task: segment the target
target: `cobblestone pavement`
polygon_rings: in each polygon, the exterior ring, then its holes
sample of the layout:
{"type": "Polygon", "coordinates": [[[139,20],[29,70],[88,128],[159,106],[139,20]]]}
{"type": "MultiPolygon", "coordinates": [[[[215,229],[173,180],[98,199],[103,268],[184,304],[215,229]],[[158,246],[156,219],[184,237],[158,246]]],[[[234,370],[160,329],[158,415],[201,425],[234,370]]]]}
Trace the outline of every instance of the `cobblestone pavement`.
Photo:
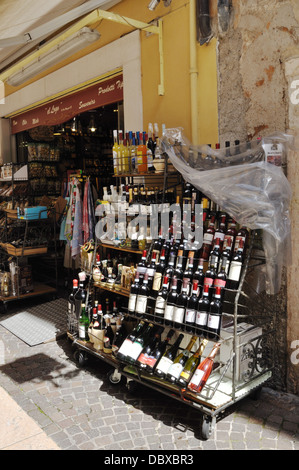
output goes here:
{"type": "Polygon", "coordinates": [[[128,451],[147,450],[173,451],[178,450],[188,451],[203,450],[299,450],[299,397],[276,392],[268,388],[264,388],[260,397],[257,401],[247,398],[243,399],[228,415],[218,422],[211,438],[207,441],[201,440],[198,434],[198,412],[162,394],[142,386],[132,395],[124,384],[112,385],[106,378],[110,366],[92,357],[84,368],[79,367],[73,358],[70,340],[66,338],[33,347],[27,345],[0,325],[0,345],[4,346],[0,352],[0,385],[16,402],[62,450],[124,450],[128,451]]]}

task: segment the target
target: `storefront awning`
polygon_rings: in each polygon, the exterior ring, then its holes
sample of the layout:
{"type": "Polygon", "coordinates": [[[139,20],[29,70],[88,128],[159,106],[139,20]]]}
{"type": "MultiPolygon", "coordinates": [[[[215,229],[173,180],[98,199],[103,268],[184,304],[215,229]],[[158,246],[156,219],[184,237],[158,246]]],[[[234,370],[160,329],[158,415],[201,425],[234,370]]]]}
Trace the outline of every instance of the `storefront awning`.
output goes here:
{"type": "Polygon", "coordinates": [[[118,75],[111,78],[84,89],[78,92],[60,98],[11,118],[11,133],[14,134],[40,126],[49,126],[58,125],[68,121],[77,115],[87,111],[123,100],[123,75],[118,75]]]}

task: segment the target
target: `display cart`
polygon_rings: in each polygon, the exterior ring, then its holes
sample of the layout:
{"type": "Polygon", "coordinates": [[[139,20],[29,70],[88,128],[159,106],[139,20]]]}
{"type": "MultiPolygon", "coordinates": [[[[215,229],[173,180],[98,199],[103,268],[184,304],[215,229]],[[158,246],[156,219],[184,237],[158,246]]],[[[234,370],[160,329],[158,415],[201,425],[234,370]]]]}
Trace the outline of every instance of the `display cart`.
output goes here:
{"type": "MultiPolygon", "coordinates": [[[[83,367],[91,354],[112,367],[107,376],[111,384],[119,384],[122,378],[126,379],[128,389],[133,392],[136,384],[140,383],[178,401],[182,404],[190,406],[199,412],[199,429],[202,440],[207,440],[211,435],[217,421],[227,414],[235,403],[246,397],[258,394],[261,388],[272,376],[274,362],[275,312],[268,310],[263,300],[259,299],[257,293],[250,295],[251,285],[250,276],[255,274],[255,270],[263,266],[265,261],[260,248],[260,233],[252,231],[245,261],[239,286],[237,290],[226,289],[224,301],[223,324],[227,323],[228,327],[222,329],[219,341],[221,343],[220,354],[216,366],[201,393],[197,394],[149,374],[142,372],[138,368],[119,361],[113,354],[107,354],[94,349],[92,343],[86,342],[79,339],[77,334],[78,326],[74,320],[69,318],[68,335],[73,344],[75,360],[83,367]]],[[[184,332],[188,335],[185,329],[186,325],[182,325],[178,333],[184,332]]],[[[148,321],[155,324],[152,316],[148,321]]],[[[147,321],[146,314],[143,319],[147,321]]]]}

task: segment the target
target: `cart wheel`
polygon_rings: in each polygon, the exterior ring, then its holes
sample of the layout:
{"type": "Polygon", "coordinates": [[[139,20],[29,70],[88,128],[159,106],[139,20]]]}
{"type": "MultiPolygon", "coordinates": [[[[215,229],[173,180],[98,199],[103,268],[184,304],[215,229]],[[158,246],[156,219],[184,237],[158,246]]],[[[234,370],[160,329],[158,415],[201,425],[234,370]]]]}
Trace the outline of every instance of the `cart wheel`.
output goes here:
{"type": "Polygon", "coordinates": [[[201,427],[200,431],[200,435],[203,440],[208,440],[211,436],[215,426],[216,418],[213,418],[209,416],[202,416],[201,427]]]}
{"type": "Polygon", "coordinates": [[[127,385],[126,383],[127,388],[130,393],[136,393],[138,389],[138,385],[136,381],[132,380],[128,380],[127,385]]]}
{"type": "Polygon", "coordinates": [[[88,358],[87,354],[80,350],[76,349],[74,353],[74,359],[75,359],[79,366],[83,367],[86,363],[88,359],[88,358]]]}
{"type": "Polygon", "coordinates": [[[118,371],[117,369],[113,369],[108,372],[107,377],[109,381],[112,385],[116,385],[120,383],[122,380],[122,376],[118,371]]]}

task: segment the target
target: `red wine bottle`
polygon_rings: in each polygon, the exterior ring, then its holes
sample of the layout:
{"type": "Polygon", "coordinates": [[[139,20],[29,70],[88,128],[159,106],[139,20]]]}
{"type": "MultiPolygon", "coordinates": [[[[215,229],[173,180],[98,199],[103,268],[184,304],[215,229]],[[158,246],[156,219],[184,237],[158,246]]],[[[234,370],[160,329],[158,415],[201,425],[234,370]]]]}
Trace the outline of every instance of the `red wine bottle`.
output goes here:
{"type": "Polygon", "coordinates": [[[150,291],[148,284],[148,273],[146,272],[144,276],[143,282],[141,286],[139,288],[137,297],[136,302],[135,312],[138,317],[142,317],[146,315],[147,309],[147,305],[149,297],[150,291]]]}
{"type": "Polygon", "coordinates": [[[157,345],[160,341],[161,339],[161,335],[164,329],[163,327],[159,327],[152,338],[150,339],[149,343],[145,346],[135,362],[136,367],[141,368],[139,369],[145,370],[147,367],[148,361],[152,354],[155,350],[157,345]]]}
{"type": "Polygon", "coordinates": [[[165,378],[168,371],[176,356],[181,342],[184,336],[183,334],[180,334],[176,341],[175,342],[170,348],[166,350],[162,357],[161,357],[154,370],[154,374],[159,377],[164,379],[165,378]]]}
{"type": "Polygon", "coordinates": [[[200,336],[206,337],[206,327],[208,319],[208,315],[210,307],[209,291],[209,287],[207,284],[204,288],[202,296],[199,300],[198,302],[196,318],[195,322],[196,324],[196,333],[200,336]]]}
{"type": "Polygon", "coordinates": [[[230,264],[229,273],[227,278],[228,288],[233,289],[238,289],[240,280],[243,261],[243,257],[244,249],[243,240],[240,240],[238,244],[238,248],[235,252],[230,264]]]}
{"type": "Polygon", "coordinates": [[[135,277],[135,279],[132,285],[131,286],[129,299],[128,306],[128,313],[133,315],[135,312],[137,296],[139,292],[140,284],[141,286],[140,279],[140,272],[137,271],[135,277]]]}
{"type": "Polygon", "coordinates": [[[156,300],[155,307],[154,315],[155,321],[159,323],[163,322],[165,309],[169,286],[168,277],[164,276],[162,288],[159,292],[156,300]]]}
{"type": "Polygon", "coordinates": [[[149,373],[153,373],[161,357],[163,356],[170,341],[175,332],[175,330],[171,329],[167,334],[166,338],[164,340],[159,342],[154,349],[150,353],[147,358],[146,362],[146,366],[145,370],[149,373]]]}
{"type": "Polygon", "coordinates": [[[192,289],[192,293],[188,300],[185,315],[185,320],[184,322],[186,326],[186,331],[190,332],[190,333],[195,331],[196,317],[199,299],[198,298],[198,281],[194,280],[193,283],[192,289]]]}
{"type": "Polygon", "coordinates": [[[174,277],[172,279],[172,283],[170,292],[168,294],[165,307],[164,316],[164,321],[166,325],[173,325],[174,311],[176,304],[178,295],[177,288],[177,279],[178,278],[174,277]]]}
{"type": "Polygon", "coordinates": [[[116,355],[118,359],[123,361],[126,359],[128,352],[136,338],[143,333],[148,324],[143,321],[142,319],[138,324],[133,330],[127,337],[122,344],[118,351],[116,355]]]}
{"type": "Polygon", "coordinates": [[[183,285],[181,293],[178,295],[176,305],[174,311],[173,319],[175,328],[181,328],[183,325],[188,298],[187,292],[188,290],[188,281],[187,279],[183,281],[183,285]]]}
{"type": "Polygon", "coordinates": [[[211,340],[215,341],[219,340],[220,334],[222,314],[221,290],[220,287],[216,287],[215,293],[210,303],[210,307],[207,324],[207,338],[211,340]]]}

